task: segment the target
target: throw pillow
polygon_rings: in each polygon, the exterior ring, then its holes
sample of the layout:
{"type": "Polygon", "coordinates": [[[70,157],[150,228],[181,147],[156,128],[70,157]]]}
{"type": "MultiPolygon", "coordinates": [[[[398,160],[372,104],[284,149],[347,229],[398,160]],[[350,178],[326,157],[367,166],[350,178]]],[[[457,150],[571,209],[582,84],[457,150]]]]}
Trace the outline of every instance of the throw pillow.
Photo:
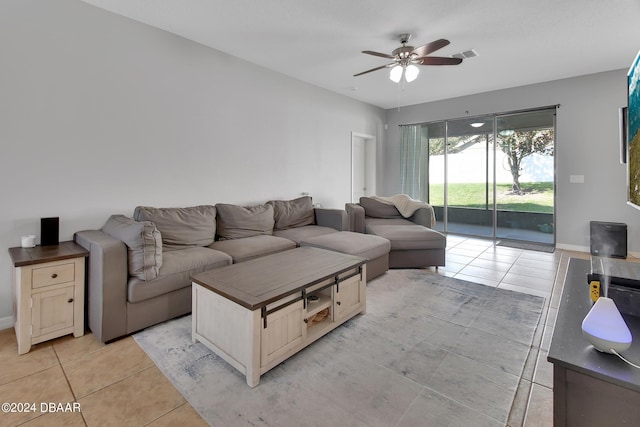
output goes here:
{"type": "Polygon", "coordinates": [[[365,210],[365,216],[369,217],[380,218],[402,218],[402,216],[398,210],[395,206],[390,204],[386,204],[372,198],[366,197],[361,197],[359,203],[365,210]]]}
{"type": "Polygon", "coordinates": [[[207,246],[213,243],[216,230],[216,210],[215,206],[209,205],[180,208],[160,208],[137,206],[134,212],[134,219],[138,221],[149,221],[153,222],[161,233],[163,246],[165,250],[172,250],[196,246],[207,246]]]}
{"type": "Polygon", "coordinates": [[[111,236],[124,242],[127,247],[128,259],[128,267],[129,275],[144,281],[155,279],[158,275],[159,270],[162,265],[162,247],[161,234],[153,223],[148,221],[139,222],[123,215],[112,215],[107,221],[102,228],[103,232],[111,236]]]}
{"type": "Polygon", "coordinates": [[[227,204],[217,204],[217,227],[218,235],[220,240],[228,240],[259,235],[270,235],[273,233],[274,221],[274,211],[272,205],[260,205],[245,207],[227,204]]]}
{"type": "Polygon", "coordinates": [[[273,206],[274,210],[275,230],[279,230],[305,226],[315,224],[315,218],[314,209],[312,203],[312,198],[308,196],[304,196],[290,201],[269,201],[267,203],[273,206]]]}

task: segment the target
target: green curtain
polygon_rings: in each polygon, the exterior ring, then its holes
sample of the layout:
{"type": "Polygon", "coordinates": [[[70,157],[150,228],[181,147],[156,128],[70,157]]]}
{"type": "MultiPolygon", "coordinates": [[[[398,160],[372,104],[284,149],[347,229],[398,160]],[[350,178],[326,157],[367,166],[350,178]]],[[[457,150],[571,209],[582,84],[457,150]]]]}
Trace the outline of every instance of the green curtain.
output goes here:
{"type": "Polygon", "coordinates": [[[422,135],[428,131],[427,127],[422,128],[422,125],[401,125],[400,159],[401,163],[400,168],[400,176],[401,192],[408,195],[413,198],[424,201],[428,201],[428,135],[422,135]]]}

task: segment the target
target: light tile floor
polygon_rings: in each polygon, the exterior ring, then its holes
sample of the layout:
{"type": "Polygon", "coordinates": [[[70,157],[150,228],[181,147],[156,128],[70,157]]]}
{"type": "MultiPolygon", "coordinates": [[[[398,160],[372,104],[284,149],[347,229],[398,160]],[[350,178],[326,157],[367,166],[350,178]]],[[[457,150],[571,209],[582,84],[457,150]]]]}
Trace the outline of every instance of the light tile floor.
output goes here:
{"type": "MultiPolygon", "coordinates": [[[[0,402],[36,403],[35,412],[0,413],[0,426],[76,426],[116,425],[121,426],[198,426],[206,424],[164,376],[130,336],[107,345],[97,342],[91,333],[79,338],[67,336],[34,346],[27,355],[18,356],[14,329],[0,330],[0,402]],[[80,402],[81,412],[43,412],[41,403],[64,403],[80,402]]],[[[527,362],[509,419],[509,426],[552,426],[552,368],[546,359],[565,273],[569,257],[588,258],[588,254],[557,250],[552,254],[495,246],[491,241],[448,235],[447,266],[431,270],[435,273],[545,297],[545,307],[534,341],[532,352],[527,362]]]]}

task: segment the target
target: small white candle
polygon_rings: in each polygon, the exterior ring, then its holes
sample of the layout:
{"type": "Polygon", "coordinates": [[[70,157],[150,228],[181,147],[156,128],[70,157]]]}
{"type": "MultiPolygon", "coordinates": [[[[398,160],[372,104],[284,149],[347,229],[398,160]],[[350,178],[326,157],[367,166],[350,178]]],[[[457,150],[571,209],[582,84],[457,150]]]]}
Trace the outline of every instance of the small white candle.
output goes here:
{"type": "Polygon", "coordinates": [[[21,240],[23,249],[24,248],[31,248],[35,247],[35,235],[28,235],[26,236],[22,236],[21,240]]]}

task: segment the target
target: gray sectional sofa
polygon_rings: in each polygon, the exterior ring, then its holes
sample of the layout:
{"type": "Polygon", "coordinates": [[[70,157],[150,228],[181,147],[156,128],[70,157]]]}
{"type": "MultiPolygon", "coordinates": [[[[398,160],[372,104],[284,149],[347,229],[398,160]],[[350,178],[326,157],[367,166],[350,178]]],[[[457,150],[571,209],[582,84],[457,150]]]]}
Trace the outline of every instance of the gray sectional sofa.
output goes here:
{"type": "Polygon", "coordinates": [[[351,231],[379,236],[390,241],[389,268],[416,268],[445,265],[446,236],[431,228],[435,223],[435,218],[432,207],[426,204],[412,211],[411,215],[403,216],[393,204],[368,197],[361,197],[358,203],[347,203],[345,208],[349,218],[349,226],[351,231]]]}
{"type": "Polygon", "coordinates": [[[289,201],[271,201],[261,205],[247,207],[225,204],[209,205],[181,208],[136,207],[132,218],[121,215],[112,215],[100,230],[86,230],[75,233],[75,241],[89,251],[87,275],[87,298],[88,326],[99,341],[107,342],[169,319],[191,312],[191,276],[200,272],[294,248],[307,239],[348,230],[348,218],[345,210],[313,208],[310,196],[289,201]]]}

